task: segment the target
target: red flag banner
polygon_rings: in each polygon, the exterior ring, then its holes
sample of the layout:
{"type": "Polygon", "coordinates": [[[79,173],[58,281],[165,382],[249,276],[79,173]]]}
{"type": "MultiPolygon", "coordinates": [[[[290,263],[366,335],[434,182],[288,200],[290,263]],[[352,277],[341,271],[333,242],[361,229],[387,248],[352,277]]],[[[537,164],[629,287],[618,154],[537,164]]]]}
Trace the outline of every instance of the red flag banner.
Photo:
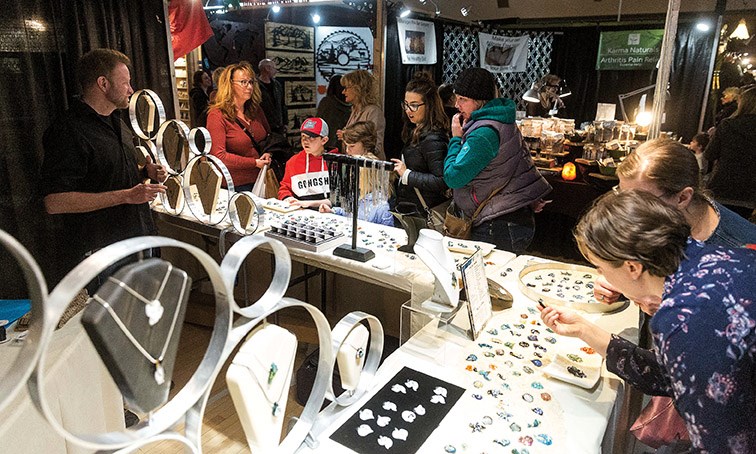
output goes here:
{"type": "Polygon", "coordinates": [[[171,0],[168,7],[172,45],[175,59],[182,57],[205,42],[209,37],[213,36],[213,32],[203,9],[203,5],[201,0],[171,0]]]}

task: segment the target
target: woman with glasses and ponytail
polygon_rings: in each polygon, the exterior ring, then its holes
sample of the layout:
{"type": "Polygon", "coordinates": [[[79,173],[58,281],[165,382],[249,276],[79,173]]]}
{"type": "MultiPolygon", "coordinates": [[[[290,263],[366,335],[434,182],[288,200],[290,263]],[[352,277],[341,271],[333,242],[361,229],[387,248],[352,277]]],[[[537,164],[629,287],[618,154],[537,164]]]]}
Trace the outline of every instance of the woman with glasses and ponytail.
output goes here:
{"type": "Polygon", "coordinates": [[[402,159],[391,159],[395,164],[394,169],[399,177],[397,188],[396,203],[407,202],[415,204],[417,212],[424,213],[424,205],[430,208],[440,204],[448,199],[447,193],[448,188],[443,178],[444,162],[446,156],[449,137],[449,120],[446,115],[436,86],[428,72],[416,72],[406,87],[403,109],[406,115],[402,135],[405,145],[402,151],[402,159]],[[418,193],[422,196],[423,202],[419,201],[418,193]]]}
{"type": "Polygon", "coordinates": [[[226,67],[220,75],[215,101],[210,105],[207,118],[207,125],[212,141],[211,154],[219,158],[228,168],[237,191],[251,190],[261,169],[271,162],[271,154],[262,152],[259,145],[267,137],[270,127],[261,108],[261,93],[252,67],[246,60],[226,67]]]}

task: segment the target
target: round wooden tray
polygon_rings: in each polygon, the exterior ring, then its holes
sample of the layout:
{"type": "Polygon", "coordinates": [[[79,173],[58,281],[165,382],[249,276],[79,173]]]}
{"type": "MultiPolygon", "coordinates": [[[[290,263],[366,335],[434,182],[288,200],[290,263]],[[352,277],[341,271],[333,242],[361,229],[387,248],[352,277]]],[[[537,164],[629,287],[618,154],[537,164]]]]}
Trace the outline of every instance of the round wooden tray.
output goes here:
{"type": "Polygon", "coordinates": [[[586,266],[558,263],[540,263],[527,266],[519,272],[519,288],[524,295],[536,302],[541,302],[545,305],[553,305],[564,306],[589,312],[608,312],[616,310],[625,304],[627,300],[622,300],[609,304],[600,303],[593,297],[591,288],[582,286],[588,283],[593,284],[597,275],[596,270],[586,266]],[[545,274],[554,281],[552,285],[555,287],[563,282],[564,278],[570,277],[569,282],[573,282],[572,276],[578,275],[577,280],[582,281],[580,295],[579,299],[574,296],[577,292],[571,288],[565,290],[564,297],[557,297],[557,291],[544,292],[542,287],[534,287],[527,285],[531,280],[528,276],[536,273],[545,274]],[[551,272],[555,276],[550,276],[545,271],[551,272]]]}

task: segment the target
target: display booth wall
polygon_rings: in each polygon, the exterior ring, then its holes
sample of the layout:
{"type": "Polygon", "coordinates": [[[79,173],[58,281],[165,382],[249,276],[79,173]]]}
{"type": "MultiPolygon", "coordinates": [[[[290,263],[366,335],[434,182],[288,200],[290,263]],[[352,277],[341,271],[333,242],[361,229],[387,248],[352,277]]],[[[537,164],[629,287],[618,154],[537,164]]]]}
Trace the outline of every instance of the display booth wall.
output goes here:
{"type": "MultiPolygon", "coordinates": [[[[0,11],[0,141],[3,145],[0,151],[0,228],[17,238],[29,249],[44,269],[49,285],[54,285],[62,276],[61,261],[52,238],[55,231],[54,218],[45,214],[37,190],[42,183],[37,178],[43,155],[42,135],[54,118],[67,108],[69,102],[79,91],[76,83],[75,65],[79,57],[92,48],[107,47],[120,50],[132,59],[132,86],[136,89],[148,87],[156,91],[165,102],[169,117],[173,117],[171,80],[163,0],[128,1],[108,0],[26,0],[21,2],[4,2],[0,11]]],[[[5,252],[0,252],[0,267],[3,271],[0,287],[0,298],[24,297],[25,286],[17,266],[5,252]]]]}

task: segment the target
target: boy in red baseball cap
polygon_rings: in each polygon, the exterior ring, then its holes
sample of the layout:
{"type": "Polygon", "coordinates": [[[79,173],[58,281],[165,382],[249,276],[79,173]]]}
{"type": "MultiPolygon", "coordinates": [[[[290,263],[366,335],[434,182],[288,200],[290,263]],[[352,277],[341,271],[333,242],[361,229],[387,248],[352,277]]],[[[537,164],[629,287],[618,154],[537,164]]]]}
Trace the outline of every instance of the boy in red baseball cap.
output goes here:
{"type": "MultiPolygon", "coordinates": [[[[291,204],[303,207],[316,209],[322,204],[330,205],[329,194],[330,190],[328,168],[322,156],[326,152],[325,146],[328,141],[329,128],[327,124],[322,118],[314,117],[305,120],[300,127],[303,150],[288,160],[283,178],[280,183],[278,198],[291,204]]],[[[334,152],[334,148],[328,152],[334,152]]]]}

